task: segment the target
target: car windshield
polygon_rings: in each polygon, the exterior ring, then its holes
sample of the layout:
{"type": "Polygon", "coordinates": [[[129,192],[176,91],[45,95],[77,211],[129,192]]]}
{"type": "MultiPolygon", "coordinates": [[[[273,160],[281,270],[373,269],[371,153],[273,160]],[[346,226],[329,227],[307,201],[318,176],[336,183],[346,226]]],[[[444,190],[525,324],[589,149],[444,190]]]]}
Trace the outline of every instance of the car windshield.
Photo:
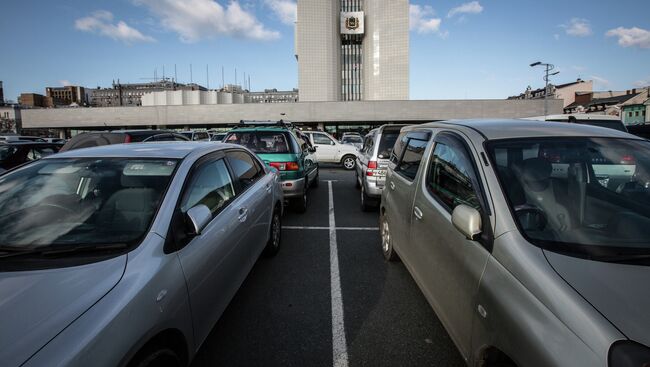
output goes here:
{"type": "Polygon", "coordinates": [[[86,158],[82,159],[48,159],[39,161],[0,177],[0,240],[1,247],[31,248],[66,246],[91,246],[120,243],[133,243],[146,234],[160,203],[177,164],[176,160],[152,160],[117,158],[86,158]]]}
{"type": "Polygon", "coordinates": [[[495,141],[488,144],[489,155],[496,165],[499,178],[520,229],[526,237],[534,243],[561,251],[582,253],[589,256],[594,256],[625,252],[650,252],[650,238],[648,230],[650,226],[650,142],[646,141],[606,138],[557,138],[553,139],[522,139],[495,141]]]}
{"type": "Polygon", "coordinates": [[[357,143],[362,144],[363,142],[362,138],[359,136],[344,136],[342,139],[342,143],[357,143]]]}
{"type": "Polygon", "coordinates": [[[230,133],[223,142],[242,145],[248,148],[257,154],[292,153],[290,140],[288,134],[280,131],[242,131],[230,133]]]}

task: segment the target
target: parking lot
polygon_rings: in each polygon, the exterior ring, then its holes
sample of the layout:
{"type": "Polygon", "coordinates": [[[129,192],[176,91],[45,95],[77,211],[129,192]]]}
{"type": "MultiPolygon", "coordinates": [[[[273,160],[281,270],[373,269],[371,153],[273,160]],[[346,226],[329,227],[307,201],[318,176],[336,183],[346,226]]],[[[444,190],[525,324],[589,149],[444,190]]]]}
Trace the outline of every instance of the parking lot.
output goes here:
{"type": "Polygon", "coordinates": [[[282,248],[275,258],[259,260],[200,350],[192,366],[394,366],[460,366],[464,363],[453,343],[402,263],[387,263],[381,255],[377,212],[363,213],[359,205],[359,191],[355,190],[354,172],[332,167],[320,170],[320,186],[311,190],[309,195],[310,203],[307,213],[300,215],[287,210],[283,219],[282,248]]]}

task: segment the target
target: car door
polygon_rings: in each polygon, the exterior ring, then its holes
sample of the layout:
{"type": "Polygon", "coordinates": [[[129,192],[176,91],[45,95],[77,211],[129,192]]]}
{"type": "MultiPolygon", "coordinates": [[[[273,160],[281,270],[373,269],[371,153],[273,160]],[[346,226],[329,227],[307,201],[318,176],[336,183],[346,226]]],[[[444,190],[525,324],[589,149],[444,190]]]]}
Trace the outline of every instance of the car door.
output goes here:
{"type": "Polygon", "coordinates": [[[387,186],[383,191],[387,191],[385,207],[394,244],[400,256],[406,261],[411,257],[410,247],[408,242],[412,207],[416,186],[415,178],[430,136],[430,132],[423,130],[403,132],[398,139],[392,154],[389,173],[386,180],[387,186]]]}
{"type": "Polygon", "coordinates": [[[356,169],[357,177],[362,178],[365,176],[368,168],[368,163],[374,151],[374,141],[376,134],[372,133],[366,135],[364,139],[364,143],[362,148],[357,156],[357,164],[355,168],[356,169]]]}
{"type": "Polygon", "coordinates": [[[273,176],[267,174],[260,163],[248,152],[241,150],[233,150],[226,153],[227,158],[233,174],[238,193],[238,204],[236,208],[239,220],[247,227],[246,232],[242,232],[243,240],[250,248],[250,261],[252,266],[265,246],[269,235],[270,224],[273,207],[273,176]]]}
{"type": "Polygon", "coordinates": [[[414,275],[437,314],[465,358],[470,357],[472,321],[476,311],[476,303],[475,298],[481,276],[489,256],[489,251],[478,242],[468,240],[452,224],[451,215],[454,208],[462,203],[480,211],[483,215],[484,231],[490,226],[489,208],[485,202],[476,162],[468,144],[460,135],[450,132],[441,132],[435,136],[435,144],[429,156],[426,171],[416,192],[410,229],[411,256],[408,260],[414,275]]]}
{"type": "Polygon", "coordinates": [[[313,144],[317,147],[316,153],[317,159],[321,162],[336,162],[335,159],[338,153],[338,148],[335,142],[327,135],[323,133],[314,132],[310,135],[312,135],[312,140],[313,144]]]}
{"type": "Polygon", "coordinates": [[[203,158],[195,164],[182,194],[172,225],[171,231],[177,243],[183,241],[181,249],[177,253],[185,275],[190,300],[196,343],[201,343],[207,336],[251,269],[250,253],[253,249],[244,239],[248,230],[249,222],[240,220],[240,208],[247,205],[246,195],[237,195],[235,182],[231,176],[224,154],[220,152],[203,158]],[[200,204],[206,205],[212,213],[212,220],[199,235],[186,240],[178,233],[185,230],[185,214],[189,209],[200,204]]]}

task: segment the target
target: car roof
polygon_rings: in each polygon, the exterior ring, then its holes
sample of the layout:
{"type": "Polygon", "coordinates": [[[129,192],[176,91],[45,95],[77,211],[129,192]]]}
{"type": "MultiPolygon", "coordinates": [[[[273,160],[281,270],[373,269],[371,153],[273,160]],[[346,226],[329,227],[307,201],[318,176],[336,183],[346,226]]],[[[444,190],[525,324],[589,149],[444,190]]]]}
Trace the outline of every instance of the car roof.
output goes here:
{"type": "Polygon", "coordinates": [[[95,147],[72,150],[46,157],[45,159],[60,158],[89,158],[112,157],[135,158],[155,158],[182,159],[192,153],[204,151],[207,152],[230,148],[241,148],[241,146],[231,144],[212,142],[155,142],[107,145],[95,147]]]}
{"type": "Polygon", "coordinates": [[[61,146],[61,144],[60,143],[56,143],[44,141],[39,141],[19,140],[16,140],[12,141],[0,141],[0,145],[32,145],[39,146],[43,145],[50,146],[61,146]]]}
{"type": "Polygon", "coordinates": [[[561,137],[572,136],[595,137],[609,137],[635,139],[643,140],[642,139],[630,134],[612,129],[588,125],[571,123],[542,121],[515,119],[484,119],[480,120],[452,120],[426,123],[421,125],[414,125],[407,129],[428,128],[446,128],[453,126],[474,130],[482,135],[488,140],[513,138],[536,137],[561,137]]]}
{"type": "Polygon", "coordinates": [[[539,116],[524,118],[530,120],[563,120],[567,120],[572,117],[579,121],[600,120],[617,121],[621,121],[620,117],[616,116],[607,115],[587,114],[581,113],[583,114],[563,114],[553,115],[539,116]]]}

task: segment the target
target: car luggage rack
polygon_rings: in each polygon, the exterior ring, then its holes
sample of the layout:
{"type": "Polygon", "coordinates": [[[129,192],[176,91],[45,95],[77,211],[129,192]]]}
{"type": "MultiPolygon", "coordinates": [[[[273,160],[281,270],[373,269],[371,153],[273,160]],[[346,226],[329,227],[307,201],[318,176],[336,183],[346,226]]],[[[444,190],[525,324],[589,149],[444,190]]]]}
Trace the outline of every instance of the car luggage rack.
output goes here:
{"type": "Polygon", "coordinates": [[[293,123],[282,119],[278,121],[266,120],[267,121],[248,120],[240,120],[239,124],[234,128],[239,128],[262,127],[269,127],[274,126],[288,128],[293,127],[293,123]]]}

